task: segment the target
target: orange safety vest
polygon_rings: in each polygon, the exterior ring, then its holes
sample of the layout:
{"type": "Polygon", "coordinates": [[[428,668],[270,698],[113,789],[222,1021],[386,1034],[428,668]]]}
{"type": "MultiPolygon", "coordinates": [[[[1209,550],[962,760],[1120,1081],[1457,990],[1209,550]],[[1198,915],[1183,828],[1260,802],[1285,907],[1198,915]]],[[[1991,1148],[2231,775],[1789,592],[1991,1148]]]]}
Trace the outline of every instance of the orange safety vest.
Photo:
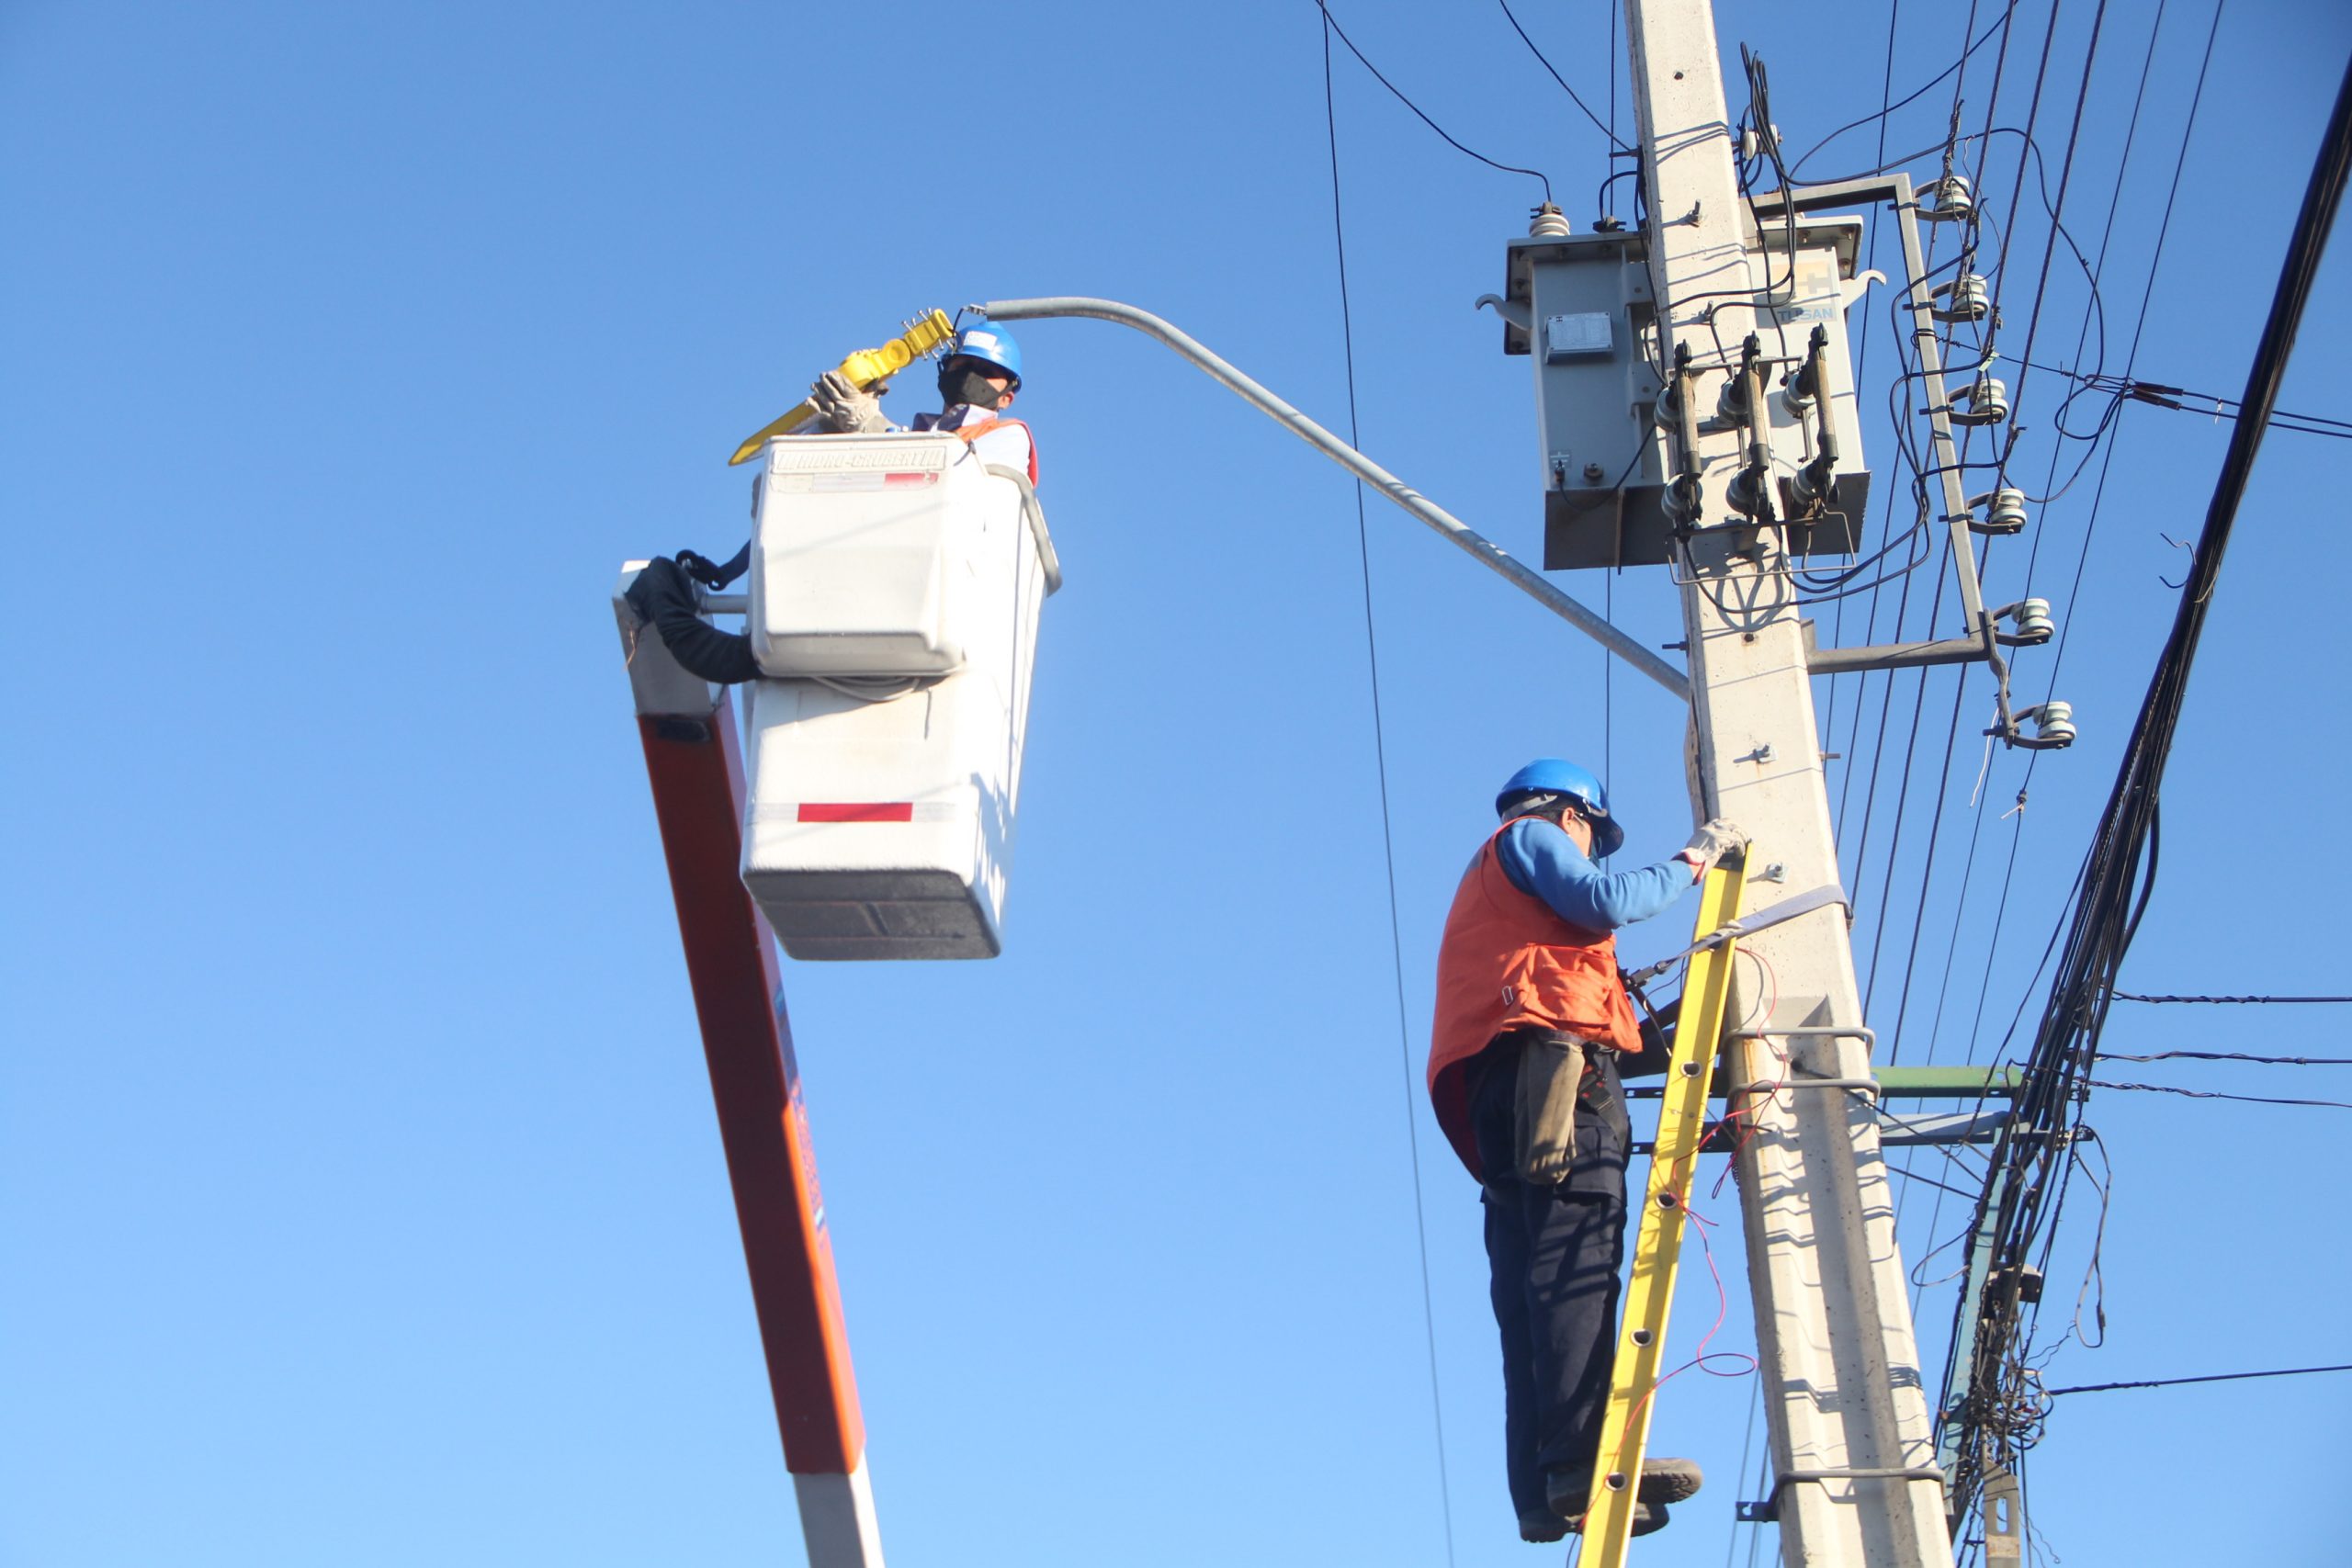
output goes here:
{"type": "Polygon", "coordinates": [[[969,446],[980,436],[1003,426],[1017,426],[1029,437],[1027,467],[1029,479],[1033,487],[1038,482],[1038,464],[1036,445],[1034,434],[1024,421],[991,416],[959,427],[948,433],[957,436],[969,446]]]}
{"type": "Polygon", "coordinates": [[[1514,886],[1498,862],[1496,841],[1508,821],[1482,847],[1463,877],[1444,927],[1438,966],[1436,1007],[1426,1080],[1437,1120],[1471,1174],[1483,1179],[1470,1122],[1468,1066],[1498,1034],[1519,1028],[1544,1028],[1634,1054],[1642,1048],[1639,1026],[1616,963],[1614,934],[1591,932],[1565,920],[1543,900],[1514,886]]]}

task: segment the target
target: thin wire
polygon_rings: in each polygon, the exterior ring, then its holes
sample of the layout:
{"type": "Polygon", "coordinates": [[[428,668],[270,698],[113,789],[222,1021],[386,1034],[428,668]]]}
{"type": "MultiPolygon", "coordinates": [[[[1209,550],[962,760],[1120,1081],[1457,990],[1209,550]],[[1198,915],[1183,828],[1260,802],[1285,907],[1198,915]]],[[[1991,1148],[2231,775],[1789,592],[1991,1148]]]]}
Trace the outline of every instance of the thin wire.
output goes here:
{"type": "MultiPolygon", "coordinates": [[[[2123,372],[2128,379],[2134,367],[2149,314],[2156,276],[2168,236],[2177,197],[2226,0],[2216,0],[2198,76],[2185,119],[2181,140],[2155,241],[2150,252],[2149,269],[2123,372]]],[[[2052,658],[2050,693],[2054,693],[2075,615],[2089,550],[2100,513],[2109,466],[2119,443],[2109,442],[2104,457],[2068,599],[2071,613],[2062,621],[2052,658]]],[[[2037,750],[2029,757],[2024,784],[2029,786],[2041,753],[2037,750]]]]}
{"type": "Polygon", "coordinates": [[[2228,1061],[2264,1065],[2352,1066],[2352,1057],[2279,1056],[2237,1053],[2182,1050],[2137,1055],[2102,1052],[2095,1053],[2094,1059],[2143,1063],[2177,1059],[2209,1061],[2228,1061]]]}
{"type": "Polygon", "coordinates": [[[1617,107],[1618,46],[1619,27],[1622,9],[1622,0],[1611,0],[1610,15],[1609,120],[1607,130],[1612,141],[1620,144],[1616,130],[1618,120],[1617,107]]]}
{"type": "Polygon", "coordinates": [[[2109,995],[2117,999],[2156,1004],[2331,1004],[2352,1003],[2352,996],[2210,996],[2147,995],[2124,992],[2109,988],[2109,995]]]}
{"type": "MultiPolygon", "coordinates": [[[[1613,149],[1629,152],[1634,151],[1618,139],[1611,124],[1604,124],[1565,79],[1527,33],[1511,10],[1508,0],[1498,0],[1511,27],[1536,59],[1589,120],[1608,137],[1613,149]]],[[[1614,53],[1611,49],[1611,118],[1613,122],[1614,53]]],[[[1612,10],[1612,46],[1613,40],[1614,14],[1612,10]]]]}
{"type": "Polygon", "coordinates": [[[2086,1079],[2087,1087],[2104,1089],[2165,1093],[2182,1097],[2276,1105],[2352,1110],[2352,1102],[2308,1099],[2253,1096],[2147,1084],[2086,1079]]]}
{"type": "MultiPolygon", "coordinates": [[[[1881,127],[1879,155],[1883,160],[1885,120],[1894,111],[1908,106],[1964,66],[1965,62],[1995,32],[2009,24],[2018,0],[2009,0],[2000,18],[1972,42],[1968,42],[1959,58],[1942,72],[1898,102],[1886,103],[1887,92],[1883,91],[1883,109],[1876,115],[1863,118],[1834,130],[1794,161],[1791,167],[1792,174],[1801,173],[1803,166],[1831,142],[1849,131],[1878,120],[1881,127]]],[[[1973,26],[1973,6],[1969,25],[1973,26]]]]}
{"type": "MultiPolygon", "coordinates": [[[[1448,1564],[1454,1562],[1454,1545],[1425,1214],[1419,1149],[1415,1075],[1411,1060],[1401,951],[1401,934],[1371,577],[1363,484],[1354,484],[1360,547],[1370,685],[1392,939],[1392,970],[1395,982],[1400,1061],[1405,1078],[1407,1123],[1442,1509],[1448,1564]]],[[[1325,13],[1323,63],[1336,248],[1349,400],[1351,445],[1360,444],[1352,342],[1351,308],[1348,286],[1329,39],[1338,28],[1325,13]]]]}
{"type": "Polygon", "coordinates": [[[2141,1380],[2041,1390],[2045,1397],[2120,1390],[2165,1387],[2232,1381],[2352,1371],[2352,1364],[2332,1365],[2162,1379],[2141,1380]]]}
{"type": "Polygon", "coordinates": [[[1544,188],[1545,203],[1552,203],[1553,197],[1547,175],[1537,170],[1505,164],[1477,152],[1462,143],[1446,131],[1379,71],[1352,41],[1330,15],[1327,0],[1316,0],[1330,33],[1335,34],[1369,73],[1419,118],[1450,145],[1476,161],[1499,171],[1522,175],[1538,179],[1544,188]]]}
{"type": "MultiPolygon", "coordinates": [[[[1893,66],[1900,14],[1900,0],[1891,6],[1883,82],[1883,98],[1876,156],[1883,158],[1893,66]]],[[[1858,388],[1867,379],[1871,326],[1876,312],[1865,310],[1852,381],[1858,388]]],[[[1834,737],[1838,701],[1844,682],[1830,681],[1829,693],[1822,725],[1820,750],[1827,751],[1834,737]]],[[[1862,268],[1873,271],[1880,234],[1878,209],[1873,207],[1866,219],[1869,236],[1862,268]]],[[[1840,593],[1837,599],[1837,614],[1833,624],[1832,643],[1843,646],[1843,625],[1847,595],[1840,593]]],[[[1849,555],[1859,554],[1860,542],[1858,531],[1854,549],[1849,555]]]]}
{"type": "MultiPolygon", "coordinates": [[[[2023,354],[2029,359],[2033,350],[2061,227],[2060,219],[2066,201],[2107,6],[2106,0],[2099,0],[2093,21],[2054,204],[2051,210],[2051,228],[2033,298],[2023,354]]],[[[2020,405],[2030,364],[2020,369],[2013,394],[2020,405]]],[[[2021,161],[2018,187],[2022,189],[2023,172],[2021,161]]],[[[1998,290],[1996,285],[1995,309],[1998,308],[1998,290]]],[[[2052,25],[2054,30],[2055,10],[2053,6],[2052,25]]]]}
{"type": "MultiPolygon", "coordinates": [[[[1735,1481],[1746,1472],[1754,1444],[1760,1402],[1760,1391],[1762,1381],[1760,1377],[1751,1382],[1751,1404],[1746,1425],[1742,1453],[1734,1472],[1735,1481]]],[[[1736,1527],[1727,1540],[1724,1568],[1730,1568],[1738,1540],[1736,1527]]]]}

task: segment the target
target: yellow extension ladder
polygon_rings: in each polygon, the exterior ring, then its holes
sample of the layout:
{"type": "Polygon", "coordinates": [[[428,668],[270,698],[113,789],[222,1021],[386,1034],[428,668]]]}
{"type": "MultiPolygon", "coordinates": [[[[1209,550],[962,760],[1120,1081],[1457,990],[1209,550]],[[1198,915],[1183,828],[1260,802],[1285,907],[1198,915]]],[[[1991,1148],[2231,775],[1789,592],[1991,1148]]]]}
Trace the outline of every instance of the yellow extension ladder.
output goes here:
{"type": "Polygon", "coordinates": [[[1737,919],[1745,879],[1745,861],[1711,869],[1702,881],[1693,953],[1690,957],[1624,1306],[1585,1527],[1580,1568],[1620,1568],[1625,1560],[1685,1223],[1686,1207],[1704,1129],[1713,1066],[1723,1036],[1734,960],[1734,938],[1709,939],[1737,919]]]}

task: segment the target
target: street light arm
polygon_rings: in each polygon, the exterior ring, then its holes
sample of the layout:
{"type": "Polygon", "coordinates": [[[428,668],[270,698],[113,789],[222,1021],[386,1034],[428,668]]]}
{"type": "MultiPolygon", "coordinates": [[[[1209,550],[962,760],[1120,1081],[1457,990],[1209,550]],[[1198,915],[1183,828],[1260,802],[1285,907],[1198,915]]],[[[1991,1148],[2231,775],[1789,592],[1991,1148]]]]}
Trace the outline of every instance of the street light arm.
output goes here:
{"type": "Polygon", "coordinates": [[[1135,328],[1176,352],[1467,553],[1686,703],[1691,691],[1685,674],[1502,549],[1162,318],[1119,301],[1084,297],[1047,297],[991,301],[972,308],[993,321],[1080,317],[1107,321],[1135,328]]]}

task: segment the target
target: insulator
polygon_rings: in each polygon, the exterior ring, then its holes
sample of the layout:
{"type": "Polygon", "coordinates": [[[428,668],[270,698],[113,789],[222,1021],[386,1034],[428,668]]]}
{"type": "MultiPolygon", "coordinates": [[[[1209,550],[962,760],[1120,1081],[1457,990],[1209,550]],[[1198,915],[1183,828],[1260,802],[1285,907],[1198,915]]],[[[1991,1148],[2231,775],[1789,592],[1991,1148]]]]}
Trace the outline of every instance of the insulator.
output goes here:
{"type": "Polygon", "coordinates": [[[1817,324],[1811,334],[1805,361],[1795,375],[1790,378],[1781,393],[1782,403],[1791,415],[1801,420],[1814,407],[1818,388],[1815,383],[1826,377],[1828,334],[1826,327],[1817,324]]]}
{"type": "Polygon", "coordinates": [[[1817,508],[1822,500],[1822,491],[1815,480],[1813,463],[1799,468],[1791,481],[1792,495],[1799,513],[1808,513],[1817,508]]]}
{"type": "Polygon", "coordinates": [[[1688,474],[1677,478],[1668,485],[1662,500],[1662,507],[1669,522],[1679,526],[1688,526],[1696,524],[1702,516],[1703,508],[1702,494],[1699,481],[1688,474]]]}
{"type": "Polygon", "coordinates": [[[1573,232],[1570,223],[1557,205],[1546,202],[1534,210],[1529,235],[1533,238],[1553,238],[1568,236],[1573,232]]]}
{"type": "Polygon", "coordinates": [[[1657,396],[1653,408],[1653,421],[1659,429],[1671,433],[1678,431],[1679,424],[1679,403],[1677,380],[1669,379],[1657,396]]]}
{"type": "Polygon", "coordinates": [[[1936,289],[1933,297],[1943,301],[1930,310],[1931,318],[1943,322],[1972,322],[1984,320],[1990,312],[1989,289],[1984,277],[1972,272],[1960,274],[1952,282],[1936,289]]]}
{"type": "Polygon", "coordinates": [[[2005,383],[1987,373],[1980,373],[1972,384],[1958,394],[1958,400],[1965,400],[1965,407],[1953,406],[1947,416],[1956,424],[1987,425],[2004,422],[2011,413],[2005,383]]]}
{"type": "Polygon", "coordinates": [[[1751,467],[1739,469],[1727,483],[1724,498],[1727,506],[1745,516],[1762,517],[1770,515],[1769,477],[1765,469],[1751,467]]]}
{"type": "Polygon", "coordinates": [[[1973,219],[1976,209],[1972,189],[1965,176],[1951,175],[1942,177],[1925,193],[1926,199],[1920,205],[1918,217],[1929,222],[1963,221],[1973,219]]]}
{"type": "Polygon", "coordinates": [[[1834,460],[1826,454],[1800,467],[1791,480],[1792,494],[1800,510],[1810,513],[1826,501],[1834,478],[1834,460]]]}
{"type": "Polygon", "coordinates": [[[2072,744],[2077,734],[2069,703],[2052,700],[2026,710],[2016,716],[2031,722],[2035,728],[2035,740],[2045,747],[2059,748],[2072,744]]]}
{"type": "Polygon", "coordinates": [[[1743,372],[1734,372],[1724,382],[1718,393],[1717,414],[1719,420],[1727,424],[1745,425],[1747,416],[1747,376],[1743,372]]]}
{"type": "Polygon", "coordinates": [[[2054,635],[2055,628],[2049,602],[2045,599],[2033,597],[2023,600],[2013,612],[2012,618],[2017,640],[2022,644],[2037,644],[2048,642],[2054,635]]]}
{"type": "Polygon", "coordinates": [[[2010,536],[2022,532],[2028,520],[2025,494],[2014,487],[2003,487],[1991,493],[1972,498],[1967,504],[1971,514],[1969,525],[1973,532],[1988,536],[2010,536]],[[1986,509],[1982,518],[1973,515],[1979,508],[1986,509]]]}

